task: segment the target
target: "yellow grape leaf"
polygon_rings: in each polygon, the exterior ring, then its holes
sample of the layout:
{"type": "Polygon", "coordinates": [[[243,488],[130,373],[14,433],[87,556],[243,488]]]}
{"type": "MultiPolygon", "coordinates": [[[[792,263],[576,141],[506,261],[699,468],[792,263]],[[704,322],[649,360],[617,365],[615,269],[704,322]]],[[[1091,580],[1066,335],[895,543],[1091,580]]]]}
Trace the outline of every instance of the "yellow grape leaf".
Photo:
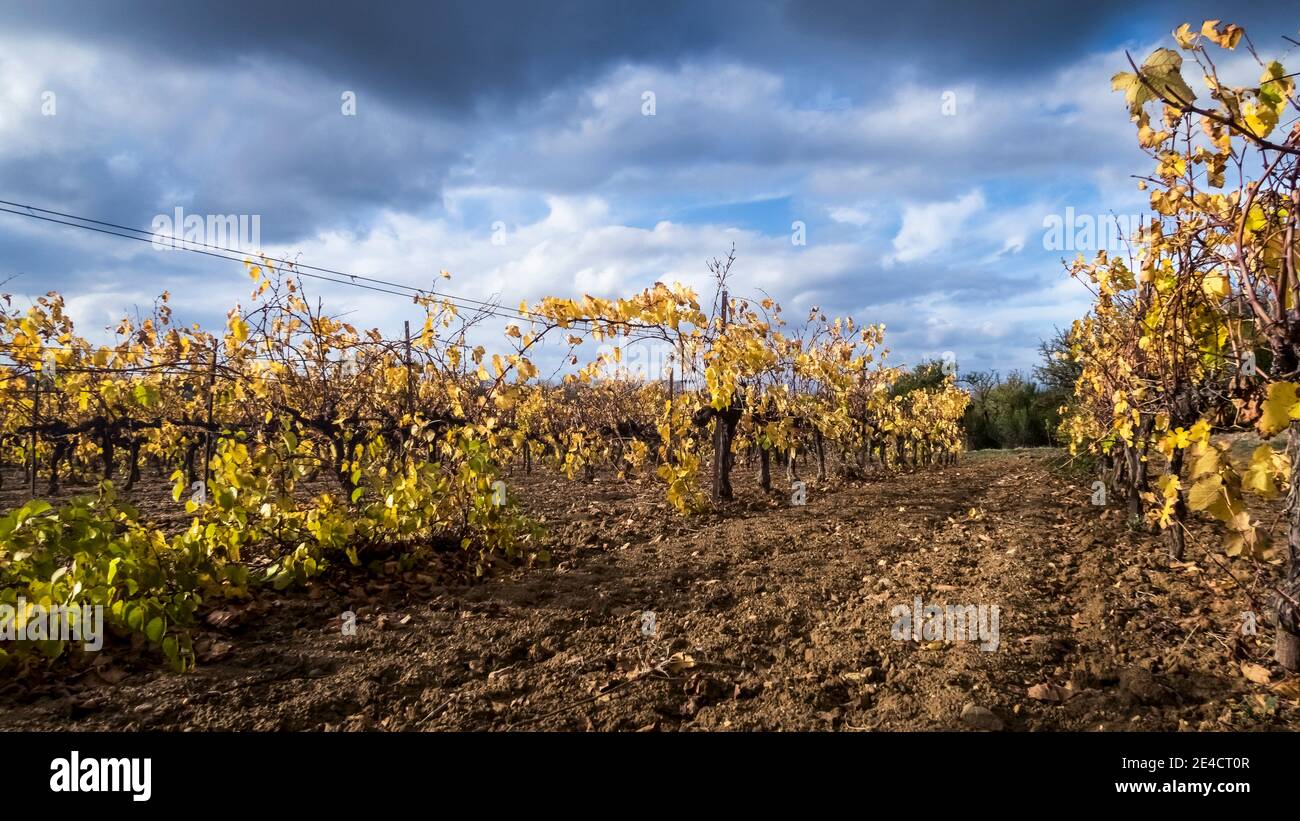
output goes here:
{"type": "Polygon", "coordinates": [[[1252,455],[1250,465],[1242,476],[1242,485],[1244,489],[1251,490],[1267,498],[1272,498],[1277,494],[1278,488],[1274,479],[1275,469],[1274,453],[1270,445],[1262,444],[1256,448],[1252,455]]]}
{"type": "Polygon", "coordinates": [[[432,314],[427,314],[419,337],[415,344],[422,349],[427,349],[432,346],[434,340],[433,329],[433,318],[432,314]]]}
{"type": "Polygon", "coordinates": [[[1256,94],[1257,101],[1247,102],[1242,108],[1242,116],[1246,124],[1257,137],[1267,137],[1277,125],[1284,113],[1288,100],[1295,89],[1294,80],[1286,75],[1285,68],[1276,61],[1272,61],[1266,68],[1260,79],[1261,84],[1256,94]]]}
{"type": "Polygon", "coordinates": [[[1225,298],[1231,296],[1231,286],[1227,277],[1220,274],[1213,274],[1208,276],[1203,280],[1202,285],[1203,291],[1209,296],[1215,298],[1225,298]]]}
{"type": "Polygon", "coordinates": [[[1172,151],[1161,153],[1159,160],[1159,164],[1156,172],[1158,176],[1169,178],[1182,176],[1186,171],[1186,162],[1182,154],[1172,151]]]}
{"type": "Polygon", "coordinates": [[[1292,412],[1297,410],[1297,385],[1289,382],[1276,382],[1269,385],[1267,398],[1263,404],[1258,426],[1260,434],[1266,437],[1272,437],[1285,428],[1292,419],[1300,418],[1300,412],[1292,412]]]}
{"type": "Polygon", "coordinates": [[[1197,447],[1192,451],[1194,459],[1190,475],[1195,480],[1208,475],[1217,474],[1220,466],[1220,451],[1215,447],[1207,443],[1198,443],[1197,447]]]}
{"type": "Polygon", "coordinates": [[[1191,439],[1195,442],[1208,444],[1211,430],[1211,427],[1208,421],[1203,418],[1197,421],[1192,427],[1189,432],[1191,439]]]}
{"type": "MultiPolygon", "coordinates": [[[[1153,148],[1162,143],[1170,137],[1169,132],[1163,131],[1156,131],[1151,129],[1149,125],[1144,125],[1139,128],[1138,139],[1140,145],[1145,148],[1153,148]]],[[[1146,187],[1144,181],[1142,187],[1146,187]]]]}
{"type": "Polygon", "coordinates": [[[1230,50],[1235,49],[1244,32],[1242,28],[1235,24],[1228,24],[1221,31],[1217,29],[1220,20],[1205,20],[1201,30],[1201,34],[1223,48],[1230,50]]]}
{"type": "Polygon", "coordinates": [[[1147,102],[1157,99],[1159,95],[1190,104],[1196,97],[1181,75],[1182,57],[1173,50],[1162,48],[1152,53],[1146,60],[1141,69],[1145,82],[1136,75],[1128,72],[1119,72],[1112,76],[1112,90],[1123,91],[1132,116],[1136,118],[1142,116],[1142,108],[1147,102]]]}
{"type": "Polygon", "coordinates": [[[1224,500],[1224,487],[1222,478],[1216,473],[1212,473],[1201,478],[1194,482],[1188,492],[1188,505],[1191,510],[1198,511],[1207,511],[1212,507],[1224,500]]]}

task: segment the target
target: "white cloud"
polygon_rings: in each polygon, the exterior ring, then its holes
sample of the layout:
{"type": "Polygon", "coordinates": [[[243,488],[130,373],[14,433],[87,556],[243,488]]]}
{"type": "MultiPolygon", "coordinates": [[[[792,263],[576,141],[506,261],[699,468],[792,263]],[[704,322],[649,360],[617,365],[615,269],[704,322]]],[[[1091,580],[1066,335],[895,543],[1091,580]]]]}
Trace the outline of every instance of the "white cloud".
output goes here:
{"type": "Polygon", "coordinates": [[[901,227],[893,240],[894,253],[889,257],[889,262],[910,262],[927,257],[948,246],[962,230],[966,220],[986,206],[983,193],[976,189],[952,201],[908,206],[904,208],[901,227]]]}
{"type": "Polygon", "coordinates": [[[828,213],[832,220],[836,222],[848,224],[860,227],[865,226],[871,219],[870,213],[862,209],[855,207],[837,207],[831,209],[828,213]]]}

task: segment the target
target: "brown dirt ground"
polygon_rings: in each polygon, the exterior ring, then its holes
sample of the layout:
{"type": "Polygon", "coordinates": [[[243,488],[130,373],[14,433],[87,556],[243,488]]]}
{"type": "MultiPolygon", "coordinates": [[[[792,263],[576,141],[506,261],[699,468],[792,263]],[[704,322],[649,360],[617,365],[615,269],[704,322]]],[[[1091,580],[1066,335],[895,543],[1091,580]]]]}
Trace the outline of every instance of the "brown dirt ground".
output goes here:
{"type": "Polygon", "coordinates": [[[685,519],[667,510],[658,485],[604,478],[588,484],[538,475],[509,481],[554,540],[552,567],[509,571],[481,583],[447,586],[413,574],[374,578],[351,572],[302,592],[262,593],[253,603],[223,607],[199,633],[200,665],[188,675],[171,674],[122,643],[33,680],[0,684],[0,729],[125,730],[932,730],[965,728],[964,707],[986,707],[1009,730],[1300,729],[1300,683],[1270,664],[1265,591],[1278,568],[1206,555],[1218,539],[1207,525],[1192,525],[1187,564],[1169,562],[1161,538],[1126,528],[1118,509],[1090,505],[1090,480],[1061,470],[1058,450],[968,454],[957,466],[809,489],[806,506],[792,506],[784,495],[761,499],[747,467],[735,482],[742,499],[722,514],[685,519]],[[968,643],[895,641],[890,610],[916,596],[927,603],[999,605],[1001,645],[994,653],[968,643]],[[1259,635],[1241,636],[1242,612],[1253,608],[1248,589],[1256,592],[1259,635]],[[1247,681],[1242,663],[1257,662],[1271,673],[1270,684],[1247,681]],[[351,607],[359,616],[356,636],[341,635],[339,615],[351,607]],[[643,611],[655,613],[655,635],[643,635],[643,611]]]}

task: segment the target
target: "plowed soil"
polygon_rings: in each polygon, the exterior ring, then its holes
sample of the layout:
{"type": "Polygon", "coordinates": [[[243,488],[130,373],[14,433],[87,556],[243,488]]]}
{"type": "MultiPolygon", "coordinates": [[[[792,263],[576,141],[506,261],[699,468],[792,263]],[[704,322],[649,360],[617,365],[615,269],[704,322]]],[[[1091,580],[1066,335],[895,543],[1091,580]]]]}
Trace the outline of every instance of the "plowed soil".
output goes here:
{"type": "Polygon", "coordinates": [[[212,612],[199,635],[200,664],[188,675],[169,674],[128,646],[110,645],[89,664],[59,670],[0,689],[0,729],[505,730],[1190,730],[1300,728],[1300,684],[1271,665],[1266,601],[1278,567],[1222,557],[1212,528],[1193,523],[1186,564],[1168,560],[1162,537],[1126,526],[1119,508],[1091,505],[1090,479],[1063,471],[1058,450],[968,454],[955,466],[853,482],[809,483],[806,505],[793,505],[785,494],[763,497],[746,468],[735,480],[741,501],[719,514],[685,519],[666,509],[657,484],[604,478],[589,484],[539,476],[513,478],[511,486],[549,531],[554,557],[550,567],[504,571],[482,582],[443,586],[428,576],[342,576],[306,591],[262,594],[255,601],[212,612]],[[990,652],[969,641],[895,639],[891,609],[922,603],[998,606],[999,646],[990,652]],[[344,635],[340,613],[356,612],[356,635],[344,635]],[[1242,633],[1247,610],[1257,613],[1257,634],[1242,633]]]}

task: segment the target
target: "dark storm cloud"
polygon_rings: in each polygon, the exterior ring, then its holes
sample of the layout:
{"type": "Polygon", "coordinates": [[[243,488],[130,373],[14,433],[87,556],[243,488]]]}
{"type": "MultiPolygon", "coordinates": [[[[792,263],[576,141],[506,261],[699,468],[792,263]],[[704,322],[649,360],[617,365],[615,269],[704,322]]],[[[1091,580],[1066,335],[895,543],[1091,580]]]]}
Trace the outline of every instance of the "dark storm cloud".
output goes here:
{"type": "Polygon", "coordinates": [[[131,50],[146,50],[161,59],[194,64],[232,64],[245,56],[298,63],[334,81],[425,108],[463,110],[496,100],[512,101],[546,92],[553,85],[597,73],[616,60],[651,61],[706,49],[725,36],[725,17],[689,2],[666,1],[628,6],[617,3],[565,2],[530,3],[448,2],[371,3],[293,2],[176,3],[169,0],[136,0],[112,4],[65,2],[24,4],[10,19],[13,26],[71,34],[131,50]]]}
{"type": "MultiPolygon", "coordinates": [[[[478,138],[515,130],[567,128],[585,112],[568,97],[553,111],[543,100],[555,88],[589,84],[612,66],[631,64],[672,69],[684,60],[732,61],[781,75],[787,95],[811,99],[830,83],[864,106],[879,105],[900,75],[935,84],[1043,75],[1129,30],[1148,38],[1184,18],[1178,4],[973,2],[697,2],[401,3],[240,2],[180,4],[167,0],[137,0],[109,3],[27,2],[12,8],[5,23],[14,30],[70,37],[130,55],[143,63],[199,66],[216,78],[258,63],[258,71],[292,80],[320,98],[310,110],[252,106],[223,113],[242,119],[257,137],[214,148],[206,166],[171,164],[169,181],[149,175],[130,189],[140,212],[155,209],[158,197],[178,189],[199,191],[210,211],[248,212],[252,200],[274,210],[273,237],[288,239],[340,218],[340,205],[416,209],[436,203],[448,173],[482,147],[445,138],[458,128],[475,128],[478,138]],[[363,111],[381,99],[395,115],[433,115],[423,134],[397,123],[327,118],[341,89],[357,90],[363,111]]],[[[535,155],[530,144],[506,141],[471,173],[480,182],[574,190],[599,186],[613,174],[645,169],[657,176],[677,167],[720,161],[775,167],[815,153],[819,162],[862,161],[860,135],[822,135],[810,146],[803,135],[775,129],[727,128],[707,111],[685,111],[677,123],[666,106],[659,131],[627,127],[600,146],[576,145],[581,161],[562,152],[535,155]]],[[[1001,173],[1084,149],[1049,140],[990,142],[980,164],[989,173],[1001,173]]],[[[70,180],[89,170],[89,157],[53,157],[47,180],[70,180]]],[[[204,105],[221,114],[229,90],[214,87],[204,105]]],[[[883,135],[910,150],[910,134],[883,135]]],[[[931,156],[932,165],[959,155],[940,152],[931,156]]],[[[930,180],[948,173],[938,166],[930,180]]]]}
{"type": "MultiPolygon", "coordinates": [[[[1150,35],[1152,25],[1171,27],[1192,13],[1188,3],[1074,2],[862,2],[855,0],[807,2],[689,2],[682,0],[643,2],[487,2],[481,1],[344,3],[319,1],[190,3],[156,0],[98,3],[62,1],[24,3],[8,11],[6,25],[18,30],[55,31],[181,63],[230,65],[247,56],[300,64],[328,79],[426,109],[459,111],[516,103],[572,81],[587,79],[619,61],[664,65],[689,57],[722,57],[804,74],[803,82],[824,82],[828,76],[878,76],[883,66],[942,76],[1018,73],[1066,63],[1121,28],[1150,35]]],[[[1234,19],[1282,17],[1273,3],[1257,13],[1233,3],[1234,19]]]]}
{"type": "Polygon", "coordinates": [[[1080,2],[1032,0],[981,0],[969,3],[949,0],[913,0],[909,2],[867,3],[842,0],[813,0],[782,5],[782,21],[834,61],[879,57],[904,62],[921,74],[956,79],[963,75],[987,76],[1042,71],[1071,61],[1085,51],[1115,44],[1116,35],[1132,34],[1144,39],[1165,33],[1184,22],[1227,17],[1244,25],[1293,21],[1277,3],[1168,2],[1080,2]]]}

